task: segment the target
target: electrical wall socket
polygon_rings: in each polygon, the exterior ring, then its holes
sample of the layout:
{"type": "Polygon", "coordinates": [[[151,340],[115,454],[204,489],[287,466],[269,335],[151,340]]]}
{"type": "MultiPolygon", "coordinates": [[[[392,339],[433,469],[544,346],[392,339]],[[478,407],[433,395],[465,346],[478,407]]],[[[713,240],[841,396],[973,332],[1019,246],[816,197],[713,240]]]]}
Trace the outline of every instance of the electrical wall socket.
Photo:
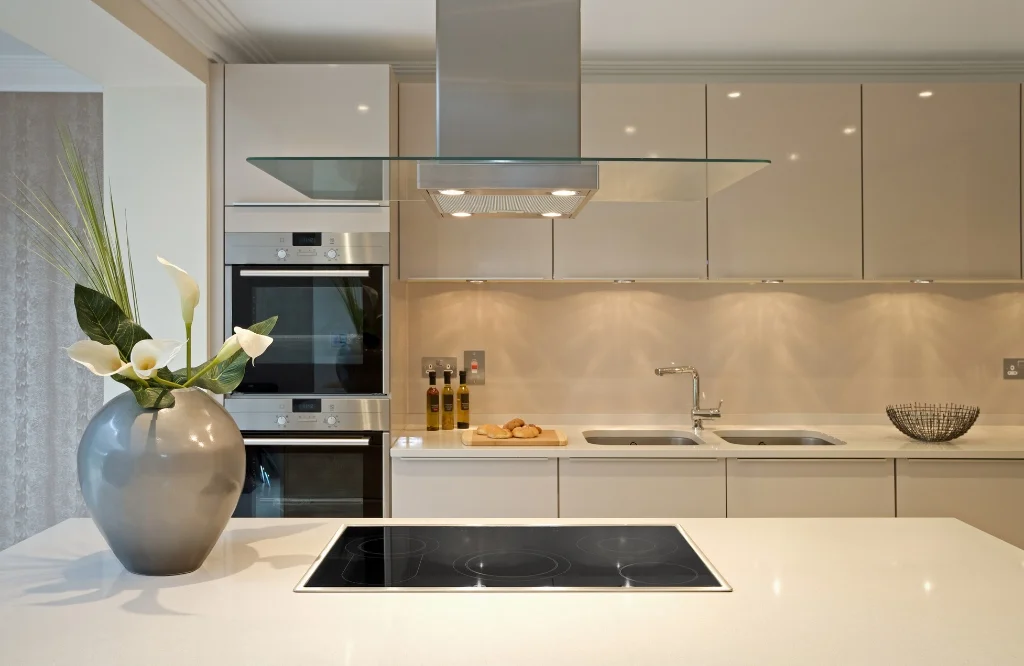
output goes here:
{"type": "Polygon", "coordinates": [[[1024,379],[1024,358],[1004,358],[1003,363],[1003,379],[1024,379]]]}
{"type": "Polygon", "coordinates": [[[453,376],[453,380],[457,380],[457,357],[435,356],[429,356],[427,357],[422,357],[421,368],[421,377],[428,378],[429,371],[435,371],[438,383],[443,382],[443,371],[450,370],[453,376]]]}
{"type": "Polygon", "coordinates": [[[481,385],[485,384],[485,352],[482,350],[475,350],[471,351],[464,351],[464,362],[463,369],[466,370],[467,378],[467,384],[472,385],[481,385]]]}

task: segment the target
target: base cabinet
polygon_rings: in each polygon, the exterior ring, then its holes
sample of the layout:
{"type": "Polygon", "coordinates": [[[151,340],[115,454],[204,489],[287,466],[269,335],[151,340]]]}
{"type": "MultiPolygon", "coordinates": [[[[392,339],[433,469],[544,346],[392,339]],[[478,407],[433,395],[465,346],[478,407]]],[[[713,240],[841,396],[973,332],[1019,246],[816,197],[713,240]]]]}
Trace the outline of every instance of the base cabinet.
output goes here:
{"type": "Polygon", "coordinates": [[[879,459],[733,458],[728,460],[727,512],[729,517],[894,517],[896,504],[893,460],[879,459]]]}
{"type": "Polygon", "coordinates": [[[951,517],[956,518],[1024,549],[1024,460],[944,459],[907,459],[897,461],[897,515],[901,517],[951,517]]]}
{"type": "Polygon", "coordinates": [[[553,518],[558,516],[558,473],[556,460],[544,458],[492,458],[410,457],[392,459],[392,516],[398,518],[553,518]]]}
{"type": "Polygon", "coordinates": [[[566,458],[559,461],[559,515],[564,518],[645,518],[726,517],[726,469],[724,460],[707,458],[680,459],[578,458],[566,458]]]}

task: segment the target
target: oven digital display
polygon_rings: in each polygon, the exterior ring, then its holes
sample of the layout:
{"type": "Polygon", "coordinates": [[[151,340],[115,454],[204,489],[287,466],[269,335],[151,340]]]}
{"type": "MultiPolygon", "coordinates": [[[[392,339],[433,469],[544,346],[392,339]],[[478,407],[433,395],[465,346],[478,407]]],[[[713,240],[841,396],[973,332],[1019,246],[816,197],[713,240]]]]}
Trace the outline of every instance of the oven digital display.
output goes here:
{"type": "Polygon", "coordinates": [[[306,232],[302,233],[292,233],[292,245],[297,247],[304,246],[322,246],[322,234],[319,232],[306,232]]]}
{"type": "Polygon", "coordinates": [[[292,412],[295,413],[322,412],[321,399],[293,399],[292,404],[292,412]]]}

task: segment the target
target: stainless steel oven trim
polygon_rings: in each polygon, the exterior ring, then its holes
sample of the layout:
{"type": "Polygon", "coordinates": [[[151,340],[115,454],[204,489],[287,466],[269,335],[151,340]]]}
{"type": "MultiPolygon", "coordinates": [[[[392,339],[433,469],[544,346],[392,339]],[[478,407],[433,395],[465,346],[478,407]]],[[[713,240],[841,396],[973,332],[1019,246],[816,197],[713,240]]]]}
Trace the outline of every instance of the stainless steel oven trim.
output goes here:
{"type": "Polygon", "coordinates": [[[391,436],[390,432],[383,432],[383,453],[382,470],[383,476],[382,499],[382,514],[384,518],[391,518],[391,460],[390,451],[392,444],[391,436]]]}
{"type": "Polygon", "coordinates": [[[333,200],[324,199],[306,202],[251,202],[237,201],[230,204],[233,207],[265,207],[269,208],[280,207],[347,207],[351,208],[358,207],[385,207],[387,204],[380,202],[352,200],[333,200]]]}
{"type": "Polygon", "coordinates": [[[241,277],[370,277],[370,270],[347,269],[240,269],[239,273],[241,277]]]}
{"type": "Polygon", "coordinates": [[[369,446],[371,442],[370,438],[304,438],[288,437],[284,438],[266,437],[243,437],[243,443],[247,446],[302,446],[329,447],[350,446],[369,446]]]}
{"type": "MultiPolygon", "coordinates": [[[[718,582],[719,587],[629,587],[607,588],[563,587],[422,587],[308,588],[304,587],[349,525],[343,523],[331,540],[316,558],[293,591],[300,593],[399,593],[422,592],[430,593],[447,592],[491,593],[537,592],[611,593],[634,592],[730,592],[734,590],[680,525],[666,524],[644,524],[652,527],[656,526],[675,527],[718,582]]],[[[457,525],[432,523],[424,526],[485,527],[501,526],[520,527],[550,527],[575,526],[571,523],[558,525],[549,523],[542,523],[522,525],[469,523],[457,525]]],[[[599,527],[636,525],[623,522],[606,522],[599,525],[579,524],[579,526],[592,526],[599,527]]],[[[391,525],[382,524],[385,528],[391,525]]]]}

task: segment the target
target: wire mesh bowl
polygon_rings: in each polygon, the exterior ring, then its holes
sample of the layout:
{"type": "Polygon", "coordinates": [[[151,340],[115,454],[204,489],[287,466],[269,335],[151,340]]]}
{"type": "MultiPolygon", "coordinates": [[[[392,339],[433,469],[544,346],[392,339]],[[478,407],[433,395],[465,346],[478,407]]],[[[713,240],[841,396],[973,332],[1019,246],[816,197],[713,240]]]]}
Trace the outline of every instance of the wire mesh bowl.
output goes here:
{"type": "Polygon", "coordinates": [[[942,405],[936,404],[914,404],[890,405],[886,407],[887,416],[899,431],[916,440],[928,442],[947,442],[962,436],[973,426],[980,413],[979,407],[951,404],[942,405]]]}

